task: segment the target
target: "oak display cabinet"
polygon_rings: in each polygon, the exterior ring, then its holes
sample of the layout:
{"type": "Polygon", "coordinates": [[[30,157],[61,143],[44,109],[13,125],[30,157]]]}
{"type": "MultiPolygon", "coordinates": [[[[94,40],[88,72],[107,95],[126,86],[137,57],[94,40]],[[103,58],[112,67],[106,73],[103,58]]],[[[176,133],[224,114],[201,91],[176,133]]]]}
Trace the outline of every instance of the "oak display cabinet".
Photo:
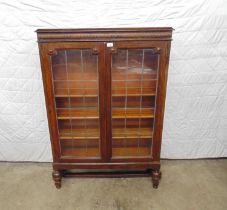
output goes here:
{"type": "Polygon", "coordinates": [[[62,177],[115,177],[152,176],[153,188],[157,188],[161,177],[160,166],[160,154],[168,67],[172,30],[172,28],[124,28],[90,29],[38,29],[37,31],[47,111],[53,158],[53,177],[56,187],[60,189],[62,177]]]}

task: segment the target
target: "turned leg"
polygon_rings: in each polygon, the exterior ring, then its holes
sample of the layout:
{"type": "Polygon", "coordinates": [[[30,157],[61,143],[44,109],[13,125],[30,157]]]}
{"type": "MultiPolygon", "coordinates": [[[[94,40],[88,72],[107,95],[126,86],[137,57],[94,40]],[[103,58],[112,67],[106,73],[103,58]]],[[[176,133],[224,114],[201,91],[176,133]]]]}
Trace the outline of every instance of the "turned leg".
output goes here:
{"type": "Polygon", "coordinates": [[[161,172],[158,170],[154,170],[152,173],[153,188],[157,189],[159,184],[159,180],[161,179],[161,172]]]}
{"type": "Polygon", "coordinates": [[[52,172],[52,176],[55,183],[55,185],[57,189],[61,188],[61,177],[62,179],[61,171],[57,170],[55,170],[52,172]]]}

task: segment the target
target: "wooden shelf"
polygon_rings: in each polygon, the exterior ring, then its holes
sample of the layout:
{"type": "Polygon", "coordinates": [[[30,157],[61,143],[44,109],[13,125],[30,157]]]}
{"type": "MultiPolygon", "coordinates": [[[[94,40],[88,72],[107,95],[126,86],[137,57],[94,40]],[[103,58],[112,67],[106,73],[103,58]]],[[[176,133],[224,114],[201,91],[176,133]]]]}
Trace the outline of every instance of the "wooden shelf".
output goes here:
{"type": "Polygon", "coordinates": [[[98,109],[65,109],[57,108],[57,119],[61,120],[62,119],[98,119],[99,117],[99,113],[98,109]]]}
{"type": "MultiPolygon", "coordinates": [[[[99,111],[96,109],[67,109],[57,108],[57,119],[61,120],[62,119],[98,119],[99,117],[99,111]]],[[[147,108],[141,109],[129,109],[115,108],[113,109],[112,110],[112,117],[113,119],[132,118],[130,119],[137,118],[154,118],[154,109],[145,109],[147,108]]]]}
{"type": "Polygon", "coordinates": [[[80,66],[73,65],[71,64],[67,64],[67,72],[65,64],[57,64],[52,66],[53,73],[54,77],[54,82],[59,82],[75,81],[79,82],[88,81],[98,81],[98,76],[97,69],[90,69],[89,72],[87,68],[84,72],[81,72],[80,66]],[[79,77],[82,80],[78,80],[79,77]],[[70,78],[70,80],[67,79],[70,78]],[[68,73],[68,78],[67,76],[68,73]]]}
{"type": "Polygon", "coordinates": [[[63,87],[59,85],[60,86],[55,86],[54,93],[55,91],[55,96],[58,95],[60,95],[68,97],[69,95],[78,96],[91,95],[91,96],[95,95],[93,96],[98,96],[99,92],[97,87],[83,88],[84,87],[77,88],[67,87],[63,87]]]}
{"type": "Polygon", "coordinates": [[[70,139],[68,140],[77,139],[99,139],[100,134],[100,130],[99,129],[95,129],[86,128],[82,129],[72,129],[72,131],[71,133],[71,129],[59,129],[59,133],[60,139],[64,139],[65,140],[70,139]]]}
{"type": "Polygon", "coordinates": [[[156,93],[156,89],[155,87],[153,88],[142,88],[142,89],[139,87],[131,88],[127,88],[127,89],[124,87],[120,87],[116,88],[113,88],[112,91],[112,96],[140,96],[140,95],[145,96],[154,96],[158,93],[156,93]]]}
{"type": "Polygon", "coordinates": [[[121,138],[123,139],[117,138],[113,138],[112,141],[112,147],[114,148],[137,147],[147,147],[151,148],[152,143],[152,139],[148,138],[133,138],[127,139],[121,138]]]}
{"type": "MultiPolygon", "coordinates": [[[[61,146],[65,148],[66,149],[93,148],[98,148],[100,144],[100,143],[99,139],[66,139],[62,138],[60,139],[61,143],[61,146]]],[[[112,143],[112,147],[115,148],[134,148],[141,147],[139,148],[148,147],[150,148],[152,143],[151,139],[145,139],[147,138],[140,139],[136,138],[138,139],[126,139],[128,140],[122,139],[113,139],[112,143]]]]}
{"type": "Polygon", "coordinates": [[[137,137],[144,138],[152,138],[153,132],[152,128],[125,128],[127,129],[123,128],[116,128],[112,129],[112,138],[116,139],[129,138],[129,139],[132,138],[139,138],[137,137]]]}
{"type": "Polygon", "coordinates": [[[114,119],[119,118],[117,119],[128,118],[132,118],[130,119],[137,118],[154,118],[154,109],[125,109],[119,108],[116,108],[112,109],[112,118],[114,119]]]}
{"type": "MultiPolygon", "coordinates": [[[[112,90],[112,97],[116,97],[137,96],[154,96],[157,94],[156,91],[156,86],[154,87],[142,87],[144,88],[138,87],[128,87],[127,89],[124,87],[120,86],[118,87],[113,87],[112,90]]],[[[66,87],[65,89],[60,88],[55,90],[55,97],[98,97],[98,89],[92,88],[74,88],[76,89],[70,88],[69,91],[66,87]]]]}
{"type": "MultiPolygon", "coordinates": [[[[112,130],[112,138],[116,139],[129,138],[139,138],[137,137],[144,138],[152,138],[152,136],[153,132],[151,128],[129,128],[123,129],[125,128],[115,128],[113,129],[112,130]]],[[[61,139],[81,139],[86,138],[91,139],[95,139],[99,138],[99,129],[72,129],[72,131],[71,133],[71,129],[59,129],[60,140],[61,139]]]]}
{"type": "Polygon", "coordinates": [[[65,149],[77,149],[82,148],[80,149],[93,148],[99,148],[100,146],[100,140],[98,139],[65,139],[61,138],[60,141],[61,147],[63,147],[65,149]]]}
{"type": "MultiPolygon", "coordinates": [[[[134,97],[143,96],[154,96],[156,95],[155,91],[154,93],[141,93],[143,94],[137,93],[132,94],[134,93],[130,94],[132,93],[130,93],[126,95],[127,94],[118,94],[116,93],[111,96],[114,97],[131,97],[136,96],[134,97]]],[[[89,97],[98,97],[98,95],[86,94],[82,95],[82,94],[75,95],[71,94],[72,95],[64,94],[58,94],[54,96],[57,98],[70,98],[68,97],[72,98],[89,97]]]]}
{"type": "Polygon", "coordinates": [[[67,148],[62,147],[61,154],[63,156],[81,157],[99,157],[100,155],[100,153],[99,148],[71,148],[65,147],[67,148]]]}
{"type": "Polygon", "coordinates": [[[79,97],[77,98],[84,97],[98,97],[98,95],[89,94],[91,95],[87,94],[83,94],[85,95],[79,94],[81,95],[77,94],[73,95],[72,93],[71,95],[65,94],[59,94],[55,95],[56,98],[60,97],[59,98],[61,97],[62,98],[69,98],[69,97],[71,98],[75,98],[79,97]]]}
{"type": "Polygon", "coordinates": [[[124,94],[113,94],[112,97],[133,97],[148,96],[154,96],[157,94],[153,93],[144,93],[142,94],[126,94],[128,95],[124,94]]]}
{"type": "Polygon", "coordinates": [[[119,157],[124,156],[122,157],[129,156],[133,157],[138,156],[147,156],[151,155],[151,148],[149,147],[123,147],[119,148],[112,148],[112,156],[117,157],[119,157]]]}
{"type": "MultiPolygon", "coordinates": [[[[142,75],[142,70],[141,66],[139,69],[138,67],[136,68],[125,67],[117,68],[112,67],[112,79],[115,80],[126,80],[126,77],[129,80],[140,80],[142,75]],[[127,71],[127,75],[126,73],[127,71]]],[[[144,68],[143,71],[143,78],[144,80],[148,80],[157,79],[158,71],[151,68],[144,68]]]]}
{"type": "MultiPolygon", "coordinates": [[[[117,148],[116,147],[112,148],[112,155],[116,157],[127,156],[133,156],[131,157],[138,156],[150,156],[151,154],[151,148],[149,147],[121,147],[117,148]]],[[[62,147],[61,154],[63,156],[85,157],[89,156],[90,157],[98,157],[100,153],[99,150],[99,148],[89,147],[81,147],[75,148],[77,147],[72,148],[68,147],[62,147]]]]}

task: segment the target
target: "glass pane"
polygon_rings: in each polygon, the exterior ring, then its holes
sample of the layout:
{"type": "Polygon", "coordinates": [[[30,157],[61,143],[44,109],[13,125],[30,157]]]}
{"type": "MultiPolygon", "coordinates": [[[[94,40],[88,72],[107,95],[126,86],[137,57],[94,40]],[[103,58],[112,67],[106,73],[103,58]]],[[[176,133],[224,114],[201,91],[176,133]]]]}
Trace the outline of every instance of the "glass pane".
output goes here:
{"type": "Polygon", "coordinates": [[[112,157],[133,157],[137,156],[144,157],[151,157],[152,148],[153,130],[156,99],[156,92],[159,58],[159,54],[156,54],[153,49],[118,49],[116,54],[113,54],[111,63],[112,83],[112,157]]]}
{"type": "Polygon", "coordinates": [[[73,49],[67,50],[58,50],[56,55],[52,56],[51,60],[52,64],[53,81],[55,96],[55,100],[59,132],[59,137],[61,148],[61,156],[86,157],[100,157],[100,137],[99,106],[98,83],[99,85],[98,76],[98,56],[92,54],[92,50],[88,49],[77,50],[73,49]]]}

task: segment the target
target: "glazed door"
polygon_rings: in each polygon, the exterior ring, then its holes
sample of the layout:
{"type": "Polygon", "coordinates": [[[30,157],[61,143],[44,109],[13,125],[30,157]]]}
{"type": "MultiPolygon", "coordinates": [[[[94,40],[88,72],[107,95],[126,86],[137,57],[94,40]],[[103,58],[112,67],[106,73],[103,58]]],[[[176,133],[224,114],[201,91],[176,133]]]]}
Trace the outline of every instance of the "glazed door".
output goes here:
{"type": "Polygon", "coordinates": [[[145,160],[152,159],[152,153],[154,141],[154,131],[155,121],[156,105],[159,69],[160,69],[160,53],[156,45],[149,42],[133,43],[117,42],[112,44],[113,48],[107,48],[107,55],[109,59],[110,66],[109,67],[110,92],[109,105],[111,108],[109,113],[108,122],[110,134],[110,159],[115,160],[123,159],[131,160],[140,158],[145,160]]]}
{"type": "Polygon", "coordinates": [[[104,99],[100,93],[100,89],[104,89],[104,77],[102,59],[102,43],[90,43],[68,43],[50,44],[48,45],[49,57],[49,62],[52,84],[52,92],[54,100],[52,111],[55,112],[55,121],[58,129],[56,131],[52,131],[53,144],[58,151],[59,156],[58,158],[63,160],[78,159],[91,161],[90,158],[95,160],[103,158],[105,141],[105,127],[103,118],[105,118],[104,99]]]}

